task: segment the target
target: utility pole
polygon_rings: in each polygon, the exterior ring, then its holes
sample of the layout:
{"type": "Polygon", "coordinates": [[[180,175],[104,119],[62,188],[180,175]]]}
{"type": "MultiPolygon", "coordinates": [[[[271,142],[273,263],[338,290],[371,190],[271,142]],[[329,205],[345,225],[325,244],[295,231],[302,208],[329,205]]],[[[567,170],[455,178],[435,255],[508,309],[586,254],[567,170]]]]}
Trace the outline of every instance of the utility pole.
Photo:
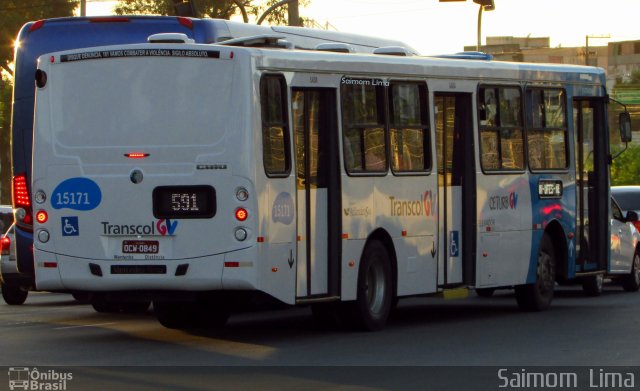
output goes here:
{"type": "Polygon", "coordinates": [[[80,16],[82,16],[82,17],[86,16],[86,0],[81,0],[80,3],[80,16]]]}
{"type": "MultiPolygon", "coordinates": [[[[610,38],[612,37],[608,34],[606,35],[586,35],[586,39],[585,56],[585,65],[589,66],[589,38],[610,38]]],[[[596,67],[597,65],[597,59],[596,61],[596,67]]]]}

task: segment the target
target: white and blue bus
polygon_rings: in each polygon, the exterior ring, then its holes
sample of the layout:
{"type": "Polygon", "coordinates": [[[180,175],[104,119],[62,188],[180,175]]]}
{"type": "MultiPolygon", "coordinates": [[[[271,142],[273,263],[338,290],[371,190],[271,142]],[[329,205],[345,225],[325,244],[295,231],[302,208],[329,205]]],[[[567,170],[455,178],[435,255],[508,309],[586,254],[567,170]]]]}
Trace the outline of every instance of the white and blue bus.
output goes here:
{"type": "Polygon", "coordinates": [[[399,48],[382,48],[369,55],[296,49],[273,37],[258,37],[226,45],[166,44],[125,45],[59,52],[41,57],[38,65],[31,196],[34,201],[35,271],[37,289],[91,292],[97,305],[152,301],[161,324],[170,327],[225,323],[237,298],[261,294],[291,305],[311,305],[315,315],[369,330],[382,329],[397,298],[472,288],[485,293],[497,288],[514,287],[519,306],[526,310],[545,310],[552,301],[555,281],[604,273],[609,258],[609,130],[604,71],[600,68],[408,56],[399,48]]]}
{"type": "Polygon", "coordinates": [[[71,17],[41,20],[27,23],[21,28],[15,42],[15,79],[13,97],[11,144],[13,207],[19,212],[16,227],[16,251],[19,273],[3,274],[0,284],[5,288],[3,292],[23,292],[33,288],[34,283],[33,250],[33,211],[28,185],[31,181],[32,145],[34,102],[34,89],[33,78],[38,57],[46,53],[80,48],[122,44],[143,43],[153,34],[169,32],[183,34],[195,42],[208,44],[236,38],[261,34],[282,34],[292,43],[301,48],[312,49],[319,45],[346,45],[355,52],[370,52],[382,46],[407,45],[397,41],[353,34],[286,26],[260,26],[219,19],[203,19],[168,16],[138,16],[71,17]]]}

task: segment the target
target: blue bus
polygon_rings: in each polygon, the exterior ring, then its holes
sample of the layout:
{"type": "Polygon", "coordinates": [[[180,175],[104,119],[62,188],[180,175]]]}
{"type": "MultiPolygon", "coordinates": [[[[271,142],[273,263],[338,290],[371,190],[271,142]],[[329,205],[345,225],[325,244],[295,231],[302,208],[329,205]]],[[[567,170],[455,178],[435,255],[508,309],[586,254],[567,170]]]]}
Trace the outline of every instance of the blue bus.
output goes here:
{"type": "Polygon", "coordinates": [[[19,275],[3,275],[3,284],[20,285],[24,289],[33,289],[33,213],[28,184],[31,180],[34,98],[34,78],[38,57],[49,52],[97,46],[146,42],[149,36],[161,33],[179,33],[196,42],[208,44],[241,37],[277,34],[299,48],[312,49],[322,44],[335,43],[348,46],[352,52],[372,52],[379,47],[409,47],[401,42],[352,34],[285,26],[259,26],[218,19],[203,19],[169,16],[108,16],[104,17],[73,17],[42,20],[27,23],[21,28],[16,41],[15,62],[15,76],[11,130],[11,146],[13,207],[16,211],[16,244],[19,275]]]}

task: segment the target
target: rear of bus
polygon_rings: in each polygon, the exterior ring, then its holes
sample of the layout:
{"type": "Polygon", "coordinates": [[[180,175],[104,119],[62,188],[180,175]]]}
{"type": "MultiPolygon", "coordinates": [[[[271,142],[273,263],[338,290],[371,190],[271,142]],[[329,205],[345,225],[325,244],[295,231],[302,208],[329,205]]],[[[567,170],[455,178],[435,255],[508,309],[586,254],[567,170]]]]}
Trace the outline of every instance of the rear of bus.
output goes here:
{"type": "Polygon", "coordinates": [[[218,26],[225,27],[214,21],[209,21],[179,17],[139,16],[119,17],[103,17],[63,18],[42,20],[25,24],[20,31],[16,40],[15,62],[15,79],[11,128],[14,207],[19,211],[16,229],[16,236],[19,268],[22,274],[28,279],[33,276],[33,228],[32,201],[29,196],[29,190],[32,156],[32,138],[34,103],[34,89],[33,76],[36,70],[36,61],[39,56],[50,52],[80,48],[117,44],[144,43],[150,34],[171,32],[184,34],[198,42],[204,43],[215,42],[218,35],[228,36],[228,32],[218,30],[218,26]]]}
{"type": "Polygon", "coordinates": [[[251,105],[255,104],[249,77],[238,77],[249,72],[249,63],[229,48],[205,45],[175,44],[144,44],[87,49],[41,56],[37,76],[32,193],[35,219],[34,238],[37,289],[101,292],[210,291],[223,289],[250,289],[255,286],[253,275],[224,279],[224,264],[235,264],[255,258],[255,217],[253,212],[257,209],[251,161],[253,137],[248,129],[252,129],[251,105]]]}

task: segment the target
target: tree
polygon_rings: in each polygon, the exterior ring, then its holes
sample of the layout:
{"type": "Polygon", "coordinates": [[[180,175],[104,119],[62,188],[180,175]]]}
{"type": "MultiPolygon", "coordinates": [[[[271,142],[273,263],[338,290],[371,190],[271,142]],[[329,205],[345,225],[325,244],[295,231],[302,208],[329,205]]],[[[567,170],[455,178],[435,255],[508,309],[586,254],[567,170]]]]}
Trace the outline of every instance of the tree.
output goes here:
{"type": "MultiPolygon", "coordinates": [[[[258,1],[252,0],[193,0],[198,17],[202,17],[228,19],[235,15],[240,14],[244,16],[252,15],[256,19],[267,9],[271,6],[279,2],[279,0],[258,1]]],[[[174,0],[119,0],[113,11],[119,15],[149,14],[166,15],[175,15],[174,0]]],[[[272,24],[286,24],[287,18],[287,7],[283,6],[268,15],[266,21],[272,24]]],[[[301,1],[300,4],[307,4],[307,1],[301,1]]]]}
{"type": "Polygon", "coordinates": [[[79,0],[3,0],[0,4],[0,67],[11,74],[13,73],[8,65],[13,61],[14,47],[14,42],[21,26],[30,21],[48,18],[69,16],[73,15],[73,11],[79,4],[79,0]]]}
{"type": "Polygon", "coordinates": [[[10,203],[11,194],[10,135],[11,101],[13,81],[13,70],[11,66],[14,54],[14,41],[22,25],[29,21],[55,17],[71,16],[78,4],[78,0],[3,0],[0,4],[0,128],[0,203],[5,204],[10,203]]]}

